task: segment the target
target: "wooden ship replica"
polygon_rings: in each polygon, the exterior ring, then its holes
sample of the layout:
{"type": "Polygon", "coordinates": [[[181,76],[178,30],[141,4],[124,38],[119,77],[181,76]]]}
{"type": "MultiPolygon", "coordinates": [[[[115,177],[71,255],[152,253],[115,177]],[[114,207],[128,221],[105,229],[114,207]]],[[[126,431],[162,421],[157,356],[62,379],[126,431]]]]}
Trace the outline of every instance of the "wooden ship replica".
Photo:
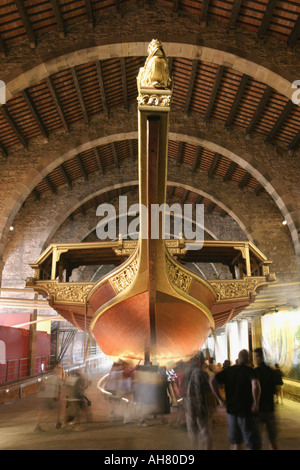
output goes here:
{"type": "MultiPolygon", "coordinates": [[[[158,238],[151,238],[151,210],[147,210],[147,216],[140,219],[139,240],[106,240],[92,243],[64,244],[51,244],[31,266],[34,271],[33,277],[27,280],[26,286],[48,297],[49,304],[70,323],[92,335],[103,352],[114,360],[118,358],[127,361],[142,361],[146,364],[164,365],[191,358],[199,351],[212,331],[223,326],[249,305],[255,299],[255,293],[273,279],[269,272],[270,261],[250,242],[204,241],[201,249],[194,249],[195,240],[175,239],[166,240],[164,236],[164,213],[161,214],[158,238]],[[186,263],[217,262],[228,266],[233,275],[231,279],[220,279],[206,280],[186,267],[186,263]],[[73,270],[80,266],[114,264],[116,268],[96,282],[69,282],[73,270]]],[[[172,92],[172,83],[165,54],[159,41],[153,39],[148,48],[149,55],[138,76],[139,174],[139,203],[149,209],[152,204],[164,204],[166,200],[169,116],[172,92]]]]}

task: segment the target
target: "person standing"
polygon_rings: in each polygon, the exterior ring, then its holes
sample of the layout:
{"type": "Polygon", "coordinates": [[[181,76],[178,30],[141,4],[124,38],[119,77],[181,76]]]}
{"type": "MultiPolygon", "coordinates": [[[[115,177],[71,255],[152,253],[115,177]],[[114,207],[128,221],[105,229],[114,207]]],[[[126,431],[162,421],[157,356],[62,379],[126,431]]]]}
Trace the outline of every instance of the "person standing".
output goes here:
{"type": "Polygon", "coordinates": [[[239,352],[237,365],[231,366],[224,369],[211,378],[210,383],[212,390],[222,407],[226,404],[229,435],[229,439],[234,450],[238,450],[242,448],[244,442],[248,450],[259,450],[261,447],[261,442],[257,419],[257,415],[259,407],[260,389],[260,385],[253,368],[248,366],[249,360],[249,355],[248,351],[244,349],[239,352]],[[219,389],[220,384],[225,386],[225,401],[221,396],[219,389]]]}
{"type": "Polygon", "coordinates": [[[260,383],[261,391],[259,406],[259,422],[261,429],[265,426],[270,444],[271,450],[278,450],[277,439],[277,426],[274,408],[274,396],[276,388],[275,371],[265,363],[264,359],[263,348],[257,348],[254,352],[254,358],[257,365],[255,372],[260,383]]]}

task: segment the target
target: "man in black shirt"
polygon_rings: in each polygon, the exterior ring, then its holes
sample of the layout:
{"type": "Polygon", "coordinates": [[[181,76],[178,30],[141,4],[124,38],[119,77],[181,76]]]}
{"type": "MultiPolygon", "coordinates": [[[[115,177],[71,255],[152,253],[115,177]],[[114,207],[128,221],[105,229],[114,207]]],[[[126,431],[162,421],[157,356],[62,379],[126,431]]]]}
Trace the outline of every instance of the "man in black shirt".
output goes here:
{"type": "Polygon", "coordinates": [[[248,366],[249,358],[248,350],[241,350],[238,356],[238,365],[232,366],[224,369],[210,380],[211,388],[222,407],[226,403],[228,427],[229,427],[229,438],[234,450],[239,450],[244,441],[247,449],[252,450],[257,450],[261,448],[261,441],[257,421],[257,416],[259,404],[260,390],[260,386],[253,369],[248,366]],[[220,394],[218,384],[225,384],[225,391],[226,401],[223,400],[220,394]]]}
{"type": "Polygon", "coordinates": [[[261,347],[254,350],[254,358],[257,365],[255,369],[256,376],[260,382],[261,392],[259,407],[259,422],[262,429],[265,424],[271,448],[271,450],[278,450],[277,441],[277,428],[274,410],[274,402],[275,386],[276,382],[275,377],[275,372],[272,368],[265,364],[263,350],[261,347]]]}

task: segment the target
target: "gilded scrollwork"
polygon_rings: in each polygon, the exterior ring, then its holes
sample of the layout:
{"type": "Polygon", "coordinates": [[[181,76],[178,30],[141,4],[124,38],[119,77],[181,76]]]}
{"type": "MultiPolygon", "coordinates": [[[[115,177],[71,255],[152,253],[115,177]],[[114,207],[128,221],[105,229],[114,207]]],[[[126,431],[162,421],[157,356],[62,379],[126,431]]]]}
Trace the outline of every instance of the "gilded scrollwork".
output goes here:
{"type": "Polygon", "coordinates": [[[73,283],[63,283],[56,281],[34,281],[34,287],[38,290],[47,292],[48,295],[52,297],[53,303],[75,303],[84,304],[88,293],[90,290],[93,284],[85,283],[81,284],[73,283]]]}
{"type": "Polygon", "coordinates": [[[238,280],[232,281],[233,280],[215,281],[210,281],[210,284],[216,292],[218,301],[237,299],[244,298],[249,298],[250,294],[255,292],[258,286],[266,282],[265,277],[252,279],[246,278],[242,280],[238,280]]]}
{"type": "Polygon", "coordinates": [[[192,282],[192,276],[191,276],[184,271],[185,270],[180,269],[180,266],[171,261],[170,257],[166,257],[165,262],[166,260],[166,269],[169,281],[172,284],[179,289],[186,293],[188,292],[192,282]]]}
{"type": "Polygon", "coordinates": [[[158,107],[169,107],[171,103],[171,96],[169,95],[161,94],[163,95],[157,94],[146,94],[140,93],[137,99],[139,105],[149,106],[158,107]]]}
{"type": "Polygon", "coordinates": [[[109,281],[117,295],[118,294],[125,290],[126,288],[130,286],[134,279],[137,273],[138,267],[138,257],[136,256],[129,265],[128,265],[122,270],[117,274],[113,276],[109,281]]]}

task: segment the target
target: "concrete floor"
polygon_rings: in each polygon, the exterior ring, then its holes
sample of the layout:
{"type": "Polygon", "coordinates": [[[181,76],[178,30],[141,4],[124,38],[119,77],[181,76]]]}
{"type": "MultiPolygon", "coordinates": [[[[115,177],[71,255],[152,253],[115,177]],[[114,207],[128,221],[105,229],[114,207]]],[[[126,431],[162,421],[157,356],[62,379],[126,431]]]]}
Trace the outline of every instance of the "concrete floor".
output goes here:
{"type": "MultiPolygon", "coordinates": [[[[92,402],[91,410],[93,417],[92,423],[83,421],[79,424],[56,429],[54,421],[43,424],[44,432],[34,431],[40,404],[39,405],[40,394],[34,395],[0,405],[0,450],[100,450],[104,451],[119,450],[133,451],[138,450],[193,450],[185,428],[176,429],[165,424],[161,424],[156,420],[149,421],[147,427],[141,427],[135,422],[128,424],[123,424],[121,419],[110,421],[109,416],[111,408],[109,403],[97,389],[98,378],[94,377],[87,391],[87,395],[92,402]]],[[[276,405],[276,414],[279,425],[279,446],[281,450],[300,450],[300,404],[285,399],[283,404],[276,405]]],[[[213,430],[213,444],[214,450],[230,450],[227,436],[226,411],[219,407],[214,417],[213,430]]],[[[263,449],[268,449],[268,444],[264,438],[263,449]]]]}

